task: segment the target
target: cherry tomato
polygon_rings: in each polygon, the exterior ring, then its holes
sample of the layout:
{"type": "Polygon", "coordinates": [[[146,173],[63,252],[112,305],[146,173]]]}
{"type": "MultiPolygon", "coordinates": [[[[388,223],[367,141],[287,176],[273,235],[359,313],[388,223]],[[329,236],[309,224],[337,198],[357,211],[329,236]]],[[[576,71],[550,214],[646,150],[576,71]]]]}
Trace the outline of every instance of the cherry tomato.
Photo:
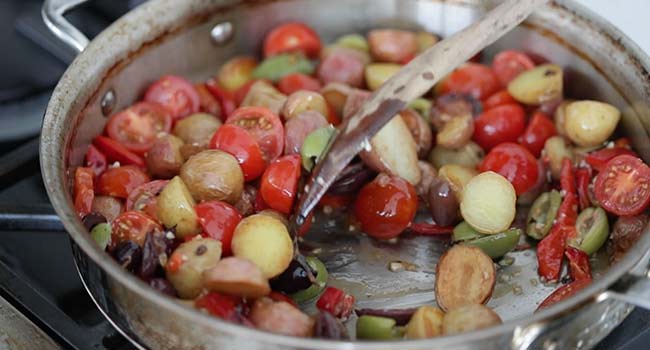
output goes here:
{"type": "Polygon", "coordinates": [[[537,111],[533,115],[525,131],[520,140],[520,144],[527,148],[535,157],[539,157],[547,139],[557,134],[555,127],[554,122],[547,117],[544,113],[537,111]]]}
{"type": "Polygon", "coordinates": [[[112,116],[107,123],[106,128],[108,136],[117,141],[131,151],[138,154],[142,154],[149,150],[156,139],[158,133],[163,132],[170,132],[172,124],[172,119],[170,114],[164,107],[157,103],[151,102],[139,102],[112,116]]]}
{"type": "Polygon", "coordinates": [[[79,167],[75,169],[74,184],[74,200],[75,208],[80,217],[82,218],[91,212],[94,198],[93,177],[94,176],[93,169],[86,167],[79,167]]]}
{"type": "Polygon", "coordinates": [[[594,169],[600,172],[604,167],[606,163],[617,156],[626,154],[637,157],[636,153],[628,148],[624,147],[615,147],[613,148],[605,148],[589,153],[585,159],[586,162],[594,169]]]}
{"type": "Polygon", "coordinates": [[[374,180],[364,186],[358,194],[355,204],[354,209],[356,217],[360,221],[362,230],[372,237],[379,239],[390,239],[396,237],[409,226],[415,215],[417,208],[417,195],[413,186],[405,180],[396,176],[392,176],[382,173],[377,176],[374,180]]]}
{"type": "Polygon", "coordinates": [[[109,162],[118,162],[122,165],[134,165],[145,168],[145,163],[143,158],[127,149],[118,142],[110,138],[100,135],[93,139],[93,144],[100,152],[104,154],[109,162]]]}
{"type": "Polygon", "coordinates": [[[310,91],[319,92],[322,87],[322,85],[319,80],[307,75],[300,73],[293,73],[283,77],[278,83],[278,89],[286,95],[290,95],[294,92],[301,90],[306,90],[310,91]]]}
{"type": "Polygon", "coordinates": [[[484,150],[488,151],[497,145],[504,142],[516,142],[519,137],[523,134],[525,127],[525,111],[519,104],[508,104],[495,107],[480,114],[475,121],[475,128],[473,138],[484,150]]]}
{"type": "Polygon", "coordinates": [[[91,144],[88,149],[85,158],[84,163],[86,167],[90,167],[93,171],[95,176],[99,176],[102,172],[106,170],[107,166],[108,166],[106,156],[101,152],[93,145],[91,144]]]}
{"type": "Polygon", "coordinates": [[[608,162],[597,176],[594,187],[595,196],[601,206],[607,211],[619,216],[630,216],[640,214],[647,207],[650,200],[650,169],[640,158],[625,154],[616,157],[608,162]]]}
{"type": "Polygon", "coordinates": [[[486,98],[483,102],[483,109],[488,110],[494,107],[507,104],[514,104],[518,102],[509,94],[507,90],[503,89],[493,94],[486,98]]]}
{"type": "Polygon", "coordinates": [[[253,208],[256,214],[266,209],[270,209],[271,208],[264,200],[262,196],[261,192],[257,191],[254,202],[253,203],[253,208]]]}
{"type": "Polygon", "coordinates": [[[511,182],[516,191],[517,195],[523,194],[533,187],[538,182],[539,171],[536,159],[527,149],[520,145],[508,142],[498,145],[489,152],[479,167],[480,172],[493,171],[503,176],[511,182]]]}
{"type": "Polygon", "coordinates": [[[271,161],[282,155],[284,140],[284,129],[279,117],[269,109],[264,107],[241,107],[234,111],[227,121],[227,124],[233,124],[246,129],[257,142],[266,160],[271,161]]]}
{"type": "Polygon", "coordinates": [[[285,156],[276,160],[268,166],[261,179],[260,190],[261,197],[268,206],[285,214],[290,214],[297,189],[298,182],[300,175],[301,162],[300,155],[295,154],[285,156]]]}
{"type": "Polygon", "coordinates": [[[505,50],[496,55],[492,63],[492,68],[503,87],[507,86],[509,82],[515,78],[524,71],[534,68],[535,64],[529,56],[522,52],[514,50],[505,50]]]}
{"type": "Polygon", "coordinates": [[[99,176],[96,187],[97,194],[114,196],[120,198],[128,198],[130,193],[132,192],[140,186],[150,181],[150,180],[146,173],[139,168],[131,165],[122,166],[108,169],[99,176]]]}
{"type": "Polygon", "coordinates": [[[158,205],[157,204],[157,197],[166,185],[168,184],[169,180],[153,180],[138,187],[129,193],[126,203],[126,211],[140,211],[144,212],[153,218],[157,218],[158,205]]]}
{"type": "Polygon", "coordinates": [[[223,120],[222,116],[221,105],[219,101],[209,91],[204,83],[199,83],[194,85],[194,87],[199,95],[199,99],[200,111],[211,114],[218,117],[223,120]]]}
{"type": "Polygon", "coordinates": [[[476,63],[468,63],[455,70],[441,82],[437,89],[438,94],[444,94],[452,92],[471,95],[473,97],[481,100],[491,95],[500,89],[500,84],[494,72],[487,66],[476,63]]]}
{"type": "Polygon", "coordinates": [[[317,308],[322,311],[326,311],[338,318],[347,318],[352,312],[355,300],[354,296],[350,295],[339,289],[334,287],[327,287],[319,299],[316,304],[317,308]]]}
{"type": "Polygon", "coordinates": [[[284,24],[277,27],[267,34],[264,41],[264,56],[267,57],[282,53],[299,51],[310,57],[315,58],[319,55],[321,48],[321,42],[316,32],[303,23],[294,22],[284,24]]]}
{"type": "Polygon", "coordinates": [[[234,231],[237,225],[242,220],[242,215],[232,206],[222,201],[215,200],[203,202],[195,206],[195,210],[199,219],[199,222],[206,236],[221,241],[223,254],[225,256],[231,255],[231,243],[234,231]]]}
{"type": "Polygon", "coordinates": [[[221,150],[231,154],[236,158],[242,169],[245,181],[251,181],[261,176],[265,169],[266,165],[260,147],[256,141],[246,129],[232,124],[227,124],[219,128],[213,136],[209,144],[210,148],[221,150]]]}
{"type": "Polygon", "coordinates": [[[228,321],[240,324],[250,325],[252,326],[251,322],[244,317],[241,313],[242,300],[238,297],[226,295],[215,292],[211,292],[204,295],[195,300],[195,306],[196,308],[205,310],[212,315],[228,321]]]}
{"type": "Polygon", "coordinates": [[[228,120],[227,119],[237,107],[233,94],[218,85],[215,79],[211,79],[206,81],[205,85],[207,89],[215,98],[219,103],[222,114],[221,117],[222,121],[228,120]]]}
{"type": "Polygon", "coordinates": [[[167,75],[150,85],[144,96],[144,101],[155,102],[159,103],[171,113],[172,118],[176,120],[182,118],[199,111],[200,105],[200,96],[192,84],[184,78],[177,76],[167,75]]]}
{"type": "Polygon", "coordinates": [[[349,194],[333,194],[325,193],[317,205],[321,207],[328,206],[334,209],[338,209],[347,207],[353,200],[355,198],[349,194]]]}
{"type": "Polygon", "coordinates": [[[115,246],[119,243],[123,241],[129,240],[134,242],[141,246],[143,245],[147,234],[151,232],[161,232],[163,229],[161,225],[152,218],[141,212],[137,211],[126,211],[118,216],[111,225],[112,229],[111,238],[111,246],[115,246]]]}

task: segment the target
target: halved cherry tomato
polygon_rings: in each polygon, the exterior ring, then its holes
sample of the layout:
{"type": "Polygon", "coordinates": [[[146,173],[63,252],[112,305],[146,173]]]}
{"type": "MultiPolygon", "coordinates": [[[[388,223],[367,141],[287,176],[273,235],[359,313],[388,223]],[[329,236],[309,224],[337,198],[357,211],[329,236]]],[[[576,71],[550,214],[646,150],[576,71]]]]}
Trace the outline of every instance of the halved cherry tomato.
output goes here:
{"type": "Polygon", "coordinates": [[[111,246],[115,246],[119,243],[123,241],[129,240],[134,242],[141,246],[143,245],[147,234],[153,232],[161,232],[163,229],[161,225],[152,218],[141,212],[137,211],[126,211],[118,216],[111,225],[112,229],[111,238],[111,246]]]}
{"type": "Polygon", "coordinates": [[[209,79],[205,84],[205,85],[208,90],[216,99],[219,103],[221,108],[222,113],[221,118],[225,122],[229,117],[235,110],[237,107],[233,94],[223,88],[213,79],[209,79]]]}
{"type": "Polygon", "coordinates": [[[182,118],[199,111],[200,105],[200,98],[198,93],[192,84],[182,77],[171,75],[167,75],[150,85],[146,91],[144,97],[144,101],[157,102],[167,109],[171,114],[172,118],[176,120],[182,118]]]}
{"type": "Polygon", "coordinates": [[[405,180],[396,176],[392,176],[382,173],[377,176],[374,180],[364,186],[359,192],[355,203],[354,210],[356,218],[360,221],[362,230],[372,237],[379,239],[390,239],[396,237],[409,226],[415,215],[417,210],[418,197],[413,186],[405,180]]]}
{"type": "Polygon", "coordinates": [[[166,185],[168,184],[169,180],[153,180],[138,187],[129,193],[126,203],[126,211],[140,211],[144,212],[153,218],[157,218],[158,205],[157,204],[157,197],[166,185]]]}
{"type": "Polygon", "coordinates": [[[489,67],[482,64],[474,63],[467,63],[455,70],[441,82],[437,89],[438,94],[444,94],[452,92],[471,95],[473,97],[481,100],[486,98],[500,89],[500,84],[495,74],[489,67]]]}
{"type": "Polygon", "coordinates": [[[245,181],[250,181],[255,179],[262,175],[266,166],[261,149],[256,141],[246,129],[233,124],[227,124],[219,128],[215,133],[209,143],[210,148],[221,150],[231,154],[236,158],[242,169],[245,181]]]}
{"type": "Polygon", "coordinates": [[[268,206],[285,214],[290,214],[292,209],[297,189],[301,168],[301,160],[300,155],[294,154],[285,156],[276,160],[270,164],[262,176],[260,186],[260,193],[263,200],[268,206]]]}
{"type": "Polygon", "coordinates": [[[164,107],[157,103],[153,102],[139,102],[110,117],[106,127],[106,131],[109,137],[117,141],[131,151],[138,154],[143,154],[150,149],[156,139],[157,134],[161,132],[170,132],[172,124],[172,119],[170,114],[164,107]]]}
{"type": "Polygon", "coordinates": [[[483,101],[483,107],[486,111],[494,107],[507,104],[514,104],[518,102],[509,94],[507,90],[503,89],[491,95],[483,101]]]}
{"type": "Polygon", "coordinates": [[[326,311],[339,318],[347,318],[352,312],[355,300],[354,296],[350,295],[339,289],[334,287],[327,287],[316,303],[317,308],[322,311],[326,311]]]}
{"type": "Polygon", "coordinates": [[[202,228],[206,237],[210,237],[215,239],[221,241],[223,255],[227,256],[231,254],[231,243],[234,231],[237,225],[242,220],[242,215],[232,206],[224,202],[215,200],[200,203],[194,207],[202,228]]]}
{"type": "Polygon", "coordinates": [[[538,306],[537,310],[543,309],[563,300],[567,299],[586,287],[591,283],[591,279],[583,279],[579,280],[576,280],[568,284],[562,286],[557,289],[551,294],[538,306]]]}
{"type": "Polygon", "coordinates": [[[84,163],[86,167],[92,168],[95,176],[99,176],[103,172],[105,171],[108,166],[106,156],[101,152],[93,145],[91,144],[88,149],[86,153],[84,163]]]}
{"type": "Polygon", "coordinates": [[[529,56],[522,52],[514,50],[506,50],[496,54],[492,63],[492,68],[504,88],[508,83],[524,71],[534,68],[535,64],[529,56]]]}
{"type": "Polygon", "coordinates": [[[321,42],[316,32],[303,23],[294,22],[284,24],[276,27],[267,34],[264,41],[264,56],[267,57],[288,52],[301,52],[308,56],[313,58],[318,57],[321,47],[321,42]]]}
{"type": "Polygon", "coordinates": [[[595,192],[595,196],[601,206],[609,212],[619,216],[628,216],[640,214],[644,210],[645,210],[650,202],[650,168],[639,158],[629,155],[619,155],[608,162],[597,176],[594,187],[595,192]]]}
{"type": "Polygon", "coordinates": [[[240,107],[231,114],[227,121],[227,124],[233,124],[246,129],[257,142],[264,156],[267,161],[273,161],[282,154],[284,141],[284,129],[279,117],[269,109],[264,107],[240,107]]]}
{"type": "Polygon", "coordinates": [[[497,145],[506,142],[516,142],[518,138],[522,135],[525,129],[525,111],[519,104],[510,104],[508,105],[501,105],[485,111],[479,115],[475,122],[475,128],[473,138],[484,150],[488,151],[497,145]]]}
{"type": "Polygon", "coordinates": [[[508,142],[497,146],[490,151],[479,166],[480,172],[489,171],[493,171],[503,176],[512,183],[517,195],[527,192],[530,189],[537,183],[539,175],[538,165],[535,157],[527,149],[520,145],[508,142]]]}
{"type": "Polygon", "coordinates": [[[104,173],[99,176],[96,186],[96,190],[98,194],[114,196],[120,198],[128,198],[129,194],[142,185],[150,181],[150,180],[146,173],[136,166],[128,165],[107,169],[104,173]]]}
{"type": "Polygon", "coordinates": [[[91,212],[94,198],[93,178],[94,174],[93,169],[86,167],[79,167],[75,169],[74,184],[74,200],[75,208],[80,217],[82,218],[91,212]]]}
{"type": "Polygon", "coordinates": [[[99,151],[105,155],[109,162],[118,162],[122,165],[135,165],[144,168],[145,164],[144,159],[140,156],[130,151],[118,142],[108,137],[99,135],[93,139],[93,144],[99,151]]]}
{"type": "Polygon", "coordinates": [[[628,155],[636,157],[637,155],[636,153],[628,148],[624,147],[615,147],[611,148],[605,148],[589,153],[585,159],[586,162],[595,170],[601,172],[607,162],[616,157],[620,155],[628,155]]]}
{"type": "Polygon", "coordinates": [[[322,87],[321,81],[305,74],[299,73],[293,73],[283,77],[278,83],[278,89],[286,95],[290,95],[294,92],[301,90],[306,90],[310,91],[319,92],[322,87]]]}
{"type": "Polygon", "coordinates": [[[194,87],[199,95],[199,99],[200,111],[214,115],[223,120],[221,106],[220,102],[209,91],[204,83],[199,83],[194,85],[194,87]]]}
{"type": "Polygon", "coordinates": [[[533,115],[525,131],[520,140],[520,144],[527,148],[535,157],[539,157],[547,139],[557,134],[555,127],[554,122],[543,113],[537,110],[533,115]]]}

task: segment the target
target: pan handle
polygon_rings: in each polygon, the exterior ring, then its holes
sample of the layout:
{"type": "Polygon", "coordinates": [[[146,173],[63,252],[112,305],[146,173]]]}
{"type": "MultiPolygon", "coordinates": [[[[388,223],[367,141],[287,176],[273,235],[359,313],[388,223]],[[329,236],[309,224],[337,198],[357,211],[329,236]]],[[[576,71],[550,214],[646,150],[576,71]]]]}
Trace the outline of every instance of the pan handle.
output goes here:
{"type": "Polygon", "coordinates": [[[89,42],[89,39],[80,31],[69,22],[64,16],[65,13],[74,8],[87,1],[88,0],[46,0],[43,5],[41,12],[41,14],[45,23],[51,32],[78,54],[82,52],[89,42]]]}

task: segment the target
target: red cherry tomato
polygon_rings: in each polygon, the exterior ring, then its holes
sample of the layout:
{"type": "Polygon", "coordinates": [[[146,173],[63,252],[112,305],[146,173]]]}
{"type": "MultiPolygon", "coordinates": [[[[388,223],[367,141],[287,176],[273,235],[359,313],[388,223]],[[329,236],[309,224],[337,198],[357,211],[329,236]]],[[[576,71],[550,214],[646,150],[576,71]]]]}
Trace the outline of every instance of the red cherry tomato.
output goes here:
{"type": "Polygon", "coordinates": [[[144,101],[157,102],[167,109],[171,114],[172,118],[176,120],[182,118],[199,111],[200,105],[200,96],[192,84],[184,78],[177,76],[167,75],[150,85],[144,96],[144,101]]]}
{"type": "Polygon", "coordinates": [[[487,66],[476,63],[468,63],[455,70],[441,82],[437,89],[438,94],[444,94],[452,92],[471,95],[473,97],[481,100],[491,95],[500,89],[500,84],[494,72],[487,66]]]}
{"type": "Polygon", "coordinates": [[[119,243],[123,241],[129,240],[134,242],[141,246],[143,245],[147,234],[151,232],[161,232],[163,229],[161,225],[152,218],[141,212],[135,211],[126,211],[118,216],[111,225],[112,229],[111,238],[111,246],[115,246],[119,243]]]}
{"type": "Polygon", "coordinates": [[[211,114],[218,117],[223,120],[226,119],[222,117],[221,105],[219,101],[209,91],[204,83],[200,83],[193,85],[199,95],[199,99],[200,111],[211,114]]]}
{"type": "Polygon", "coordinates": [[[112,116],[109,120],[106,126],[106,131],[109,137],[117,141],[131,151],[138,154],[143,154],[150,149],[156,139],[158,133],[163,132],[170,132],[172,124],[172,119],[170,114],[164,107],[157,103],[151,102],[139,102],[112,116]]]}
{"type": "Polygon", "coordinates": [[[281,25],[275,28],[268,33],[264,41],[264,56],[267,57],[288,52],[301,52],[308,56],[313,58],[318,57],[321,49],[321,42],[316,32],[306,25],[302,23],[295,22],[281,25]]]}
{"type": "Polygon", "coordinates": [[[493,171],[503,176],[512,183],[517,195],[523,194],[533,187],[537,182],[539,174],[538,165],[535,157],[527,149],[520,145],[513,143],[502,143],[491,150],[480,165],[478,169],[482,172],[487,171],[493,171]]]}
{"type": "Polygon", "coordinates": [[[232,93],[219,86],[217,82],[213,79],[209,79],[211,80],[206,81],[205,85],[207,89],[215,98],[219,102],[222,114],[221,117],[222,121],[227,120],[229,116],[233,113],[237,106],[235,102],[235,99],[232,93]]]}
{"type": "Polygon", "coordinates": [[[223,255],[227,256],[231,254],[231,242],[235,228],[242,218],[241,214],[232,206],[224,202],[215,200],[203,202],[195,206],[195,210],[199,219],[199,222],[206,236],[221,241],[222,247],[223,255]]]}
{"type": "Polygon", "coordinates": [[[140,168],[130,165],[129,165],[106,169],[104,173],[99,176],[96,187],[97,194],[114,196],[120,198],[128,198],[130,193],[132,192],[140,186],[150,181],[149,177],[140,168]]]}
{"type": "Polygon", "coordinates": [[[94,176],[93,169],[86,167],[79,167],[75,169],[74,184],[74,200],[75,208],[80,217],[82,218],[91,212],[94,198],[93,177],[94,176]]]}
{"type": "Polygon", "coordinates": [[[294,154],[285,156],[276,160],[268,166],[261,179],[260,190],[261,197],[268,206],[285,214],[290,214],[297,189],[298,182],[300,175],[301,161],[299,155],[294,154]]]}
{"type": "Polygon", "coordinates": [[[221,150],[231,154],[236,158],[240,165],[244,174],[245,181],[250,181],[255,179],[262,175],[266,166],[261,150],[257,142],[246,129],[232,124],[227,124],[219,128],[213,136],[209,144],[210,148],[221,150]]]}
{"type": "Polygon", "coordinates": [[[396,237],[409,226],[416,213],[418,200],[414,187],[409,182],[399,177],[381,173],[374,180],[364,186],[358,194],[354,208],[356,218],[360,221],[362,230],[372,237],[379,239],[390,239],[396,237]]]}
{"type": "Polygon", "coordinates": [[[215,292],[211,292],[200,297],[195,300],[195,307],[206,311],[212,315],[227,321],[239,324],[242,324],[254,327],[251,322],[242,315],[241,311],[243,302],[242,302],[241,298],[222,294],[215,292]]]}
{"type": "Polygon", "coordinates": [[[508,104],[495,107],[480,114],[475,121],[475,128],[473,138],[482,148],[488,151],[497,145],[504,142],[516,142],[519,137],[523,134],[525,127],[525,111],[519,104],[508,104]]]}
{"type": "Polygon", "coordinates": [[[626,154],[637,157],[636,153],[628,148],[624,147],[615,147],[613,148],[605,148],[589,153],[585,159],[586,162],[594,169],[598,171],[602,171],[606,163],[617,156],[626,154]]]}
{"type": "Polygon", "coordinates": [[[271,161],[282,155],[284,140],[284,129],[279,117],[269,109],[264,107],[240,107],[232,113],[228,119],[226,124],[233,124],[246,129],[257,142],[266,160],[271,161]]]}
{"type": "Polygon", "coordinates": [[[597,176],[594,187],[595,196],[601,206],[609,212],[619,216],[630,216],[639,214],[646,209],[650,200],[650,168],[639,158],[629,155],[619,155],[608,162],[597,176]]]}
{"type": "Polygon", "coordinates": [[[347,318],[352,312],[355,300],[354,296],[350,295],[339,289],[334,287],[327,287],[319,299],[316,304],[317,308],[322,311],[326,311],[338,318],[347,318]]]}
{"type": "Polygon", "coordinates": [[[496,55],[492,63],[492,68],[504,88],[508,83],[524,71],[534,68],[535,64],[529,56],[522,52],[514,50],[505,50],[496,55]]]}
{"type": "Polygon", "coordinates": [[[539,157],[547,139],[557,134],[554,123],[543,113],[537,110],[534,114],[520,140],[520,144],[527,148],[535,157],[539,157]]]}
{"type": "Polygon", "coordinates": [[[157,214],[158,208],[157,201],[157,197],[166,185],[168,184],[169,180],[153,180],[138,187],[129,193],[126,203],[126,211],[141,211],[152,217],[157,219],[157,214]]]}
{"type": "Polygon", "coordinates": [[[353,201],[354,197],[350,194],[343,194],[341,195],[337,194],[333,194],[325,193],[321,199],[318,204],[319,207],[323,207],[328,206],[334,209],[338,209],[347,207],[353,201]]]}
{"type": "Polygon", "coordinates": [[[143,158],[127,149],[118,142],[110,138],[100,135],[93,139],[93,144],[100,152],[104,154],[109,162],[118,162],[122,165],[134,165],[145,168],[145,163],[143,158]]]}
{"type": "Polygon", "coordinates": [[[95,146],[91,144],[88,149],[85,158],[84,162],[85,166],[93,169],[95,176],[99,176],[103,171],[105,171],[108,165],[106,157],[103,153],[98,150],[95,146]]]}
{"type": "Polygon", "coordinates": [[[293,73],[283,77],[278,83],[278,89],[286,95],[290,95],[294,92],[301,90],[306,90],[310,91],[319,92],[322,87],[322,85],[319,80],[307,75],[300,73],[293,73]]]}
{"type": "Polygon", "coordinates": [[[494,107],[507,104],[516,104],[517,102],[508,92],[507,90],[501,90],[491,95],[483,101],[483,109],[488,110],[494,107]]]}

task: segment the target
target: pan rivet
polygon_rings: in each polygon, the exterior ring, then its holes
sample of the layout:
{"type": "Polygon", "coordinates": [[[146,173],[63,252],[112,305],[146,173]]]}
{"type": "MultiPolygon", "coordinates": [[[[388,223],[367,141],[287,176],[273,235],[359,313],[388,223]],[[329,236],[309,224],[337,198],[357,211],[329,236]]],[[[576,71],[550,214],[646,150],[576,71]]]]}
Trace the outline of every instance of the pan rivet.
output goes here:
{"type": "Polygon", "coordinates": [[[233,36],[234,32],[234,28],[231,22],[222,22],[215,25],[210,32],[210,36],[215,44],[220,45],[226,44],[233,36]]]}
{"type": "Polygon", "coordinates": [[[113,89],[109,89],[103,96],[100,105],[102,113],[105,117],[109,116],[112,112],[115,106],[116,101],[116,97],[114,92],[113,89]]]}

